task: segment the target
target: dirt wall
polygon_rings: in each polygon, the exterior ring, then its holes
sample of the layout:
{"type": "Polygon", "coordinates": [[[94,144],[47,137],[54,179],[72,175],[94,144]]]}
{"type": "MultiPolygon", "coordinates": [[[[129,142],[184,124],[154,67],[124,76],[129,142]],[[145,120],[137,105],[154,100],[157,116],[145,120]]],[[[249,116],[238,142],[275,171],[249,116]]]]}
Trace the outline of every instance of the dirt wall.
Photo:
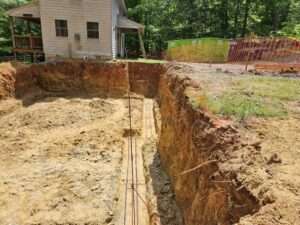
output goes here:
{"type": "Polygon", "coordinates": [[[175,191],[177,202],[183,213],[185,224],[192,225],[215,225],[219,224],[226,225],[232,224],[238,221],[242,216],[253,213],[258,210],[259,206],[255,198],[248,193],[244,188],[240,188],[238,182],[235,178],[235,174],[225,173],[221,170],[219,164],[227,160],[227,156],[232,151],[239,148],[239,137],[237,131],[226,122],[218,120],[212,115],[204,111],[194,109],[188,97],[185,93],[187,87],[193,86],[192,81],[183,76],[177,76],[173,69],[169,69],[167,73],[161,77],[159,85],[159,101],[162,125],[159,146],[160,156],[163,164],[171,178],[175,191]]]}
{"type": "Polygon", "coordinates": [[[16,96],[20,98],[32,97],[32,95],[41,95],[48,93],[59,95],[88,95],[86,96],[95,95],[105,97],[119,97],[128,93],[129,91],[149,97],[157,96],[158,84],[160,77],[164,70],[163,66],[159,64],[135,63],[132,62],[128,63],[106,63],[77,61],[66,61],[61,62],[42,64],[36,64],[21,70],[17,73],[15,84],[16,96]]]}
{"type": "Polygon", "coordinates": [[[128,65],[129,70],[130,86],[132,92],[143,95],[147,97],[152,98],[156,96],[158,92],[159,81],[160,79],[160,75],[164,73],[165,71],[165,67],[161,64],[136,63],[130,62],[128,65]]]}
{"type": "Polygon", "coordinates": [[[126,94],[129,89],[128,74],[127,65],[123,63],[109,63],[65,61],[66,62],[60,62],[34,65],[19,72],[16,79],[16,93],[17,97],[22,97],[42,92],[46,92],[67,95],[81,95],[88,94],[86,95],[118,96],[126,94]]]}

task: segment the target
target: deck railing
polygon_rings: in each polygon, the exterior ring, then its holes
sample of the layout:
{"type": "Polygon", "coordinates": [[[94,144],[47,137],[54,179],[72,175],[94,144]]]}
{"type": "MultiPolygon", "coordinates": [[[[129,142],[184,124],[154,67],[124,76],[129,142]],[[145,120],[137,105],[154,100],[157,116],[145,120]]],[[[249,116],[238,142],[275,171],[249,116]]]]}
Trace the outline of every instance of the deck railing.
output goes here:
{"type": "Polygon", "coordinates": [[[43,50],[42,38],[41,37],[28,35],[27,36],[15,35],[15,47],[16,49],[25,50],[43,50]]]}

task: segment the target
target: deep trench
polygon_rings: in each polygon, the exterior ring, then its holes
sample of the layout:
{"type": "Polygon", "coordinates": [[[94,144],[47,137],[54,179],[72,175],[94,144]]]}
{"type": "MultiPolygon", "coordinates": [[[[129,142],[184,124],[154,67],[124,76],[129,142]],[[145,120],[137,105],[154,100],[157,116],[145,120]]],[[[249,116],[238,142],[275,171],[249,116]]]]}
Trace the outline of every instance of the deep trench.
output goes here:
{"type": "MultiPolygon", "coordinates": [[[[238,136],[232,128],[219,123],[215,117],[200,110],[195,110],[190,103],[188,97],[185,92],[186,88],[198,88],[189,78],[177,75],[175,67],[156,64],[130,63],[106,63],[70,61],[37,65],[25,68],[17,72],[15,86],[15,97],[21,100],[26,107],[50,97],[61,97],[90,99],[96,97],[103,99],[126,99],[129,94],[134,98],[143,100],[148,99],[154,102],[152,110],[157,138],[150,137],[145,139],[141,148],[144,165],[147,209],[149,218],[149,224],[174,225],[230,225],[238,222],[241,217],[257,212],[260,206],[257,200],[237,181],[234,173],[224,173],[217,163],[224,161],[230,151],[238,145],[238,136]]],[[[107,224],[119,224],[118,220],[108,219],[107,224]]],[[[141,136],[137,130],[136,136],[141,136]]]]}

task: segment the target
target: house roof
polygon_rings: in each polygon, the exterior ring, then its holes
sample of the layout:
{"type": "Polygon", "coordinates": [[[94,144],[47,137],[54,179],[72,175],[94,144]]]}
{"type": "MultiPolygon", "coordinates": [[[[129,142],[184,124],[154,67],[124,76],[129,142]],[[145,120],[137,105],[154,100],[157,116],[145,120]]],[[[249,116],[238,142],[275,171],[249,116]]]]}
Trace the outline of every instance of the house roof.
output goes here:
{"type": "MultiPolygon", "coordinates": [[[[20,12],[24,10],[25,11],[31,8],[35,7],[35,12],[36,10],[37,12],[36,7],[38,7],[39,1],[37,0],[33,0],[32,2],[18,7],[7,11],[8,15],[12,16],[16,16],[15,14],[17,13],[19,14],[17,15],[22,14],[17,12],[20,12]]],[[[121,8],[125,14],[126,16],[127,12],[127,8],[126,5],[125,0],[117,0],[119,3],[121,7],[121,8]]],[[[38,16],[39,18],[39,15],[38,16]]]]}
{"type": "Polygon", "coordinates": [[[118,22],[117,27],[119,28],[135,30],[139,30],[143,31],[144,30],[144,26],[143,25],[129,19],[125,17],[121,16],[118,17],[118,22]]]}
{"type": "Polygon", "coordinates": [[[29,15],[31,15],[32,18],[40,18],[40,14],[39,5],[38,1],[34,1],[32,2],[7,11],[7,13],[9,16],[18,17],[25,17],[29,15]]]}

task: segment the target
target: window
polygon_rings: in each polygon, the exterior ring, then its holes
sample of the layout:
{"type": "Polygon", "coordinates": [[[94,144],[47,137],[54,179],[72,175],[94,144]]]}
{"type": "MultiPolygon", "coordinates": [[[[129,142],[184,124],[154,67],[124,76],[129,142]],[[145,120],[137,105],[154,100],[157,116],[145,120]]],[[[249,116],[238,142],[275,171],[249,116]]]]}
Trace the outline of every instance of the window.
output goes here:
{"type": "Polygon", "coordinates": [[[57,37],[68,37],[68,29],[67,20],[55,20],[56,34],[57,37]]]}
{"type": "Polygon", "coordinates": [[[87,22],[87,36],[88,38],[99,39],[99,24],[96,22],[87,22]]]}

